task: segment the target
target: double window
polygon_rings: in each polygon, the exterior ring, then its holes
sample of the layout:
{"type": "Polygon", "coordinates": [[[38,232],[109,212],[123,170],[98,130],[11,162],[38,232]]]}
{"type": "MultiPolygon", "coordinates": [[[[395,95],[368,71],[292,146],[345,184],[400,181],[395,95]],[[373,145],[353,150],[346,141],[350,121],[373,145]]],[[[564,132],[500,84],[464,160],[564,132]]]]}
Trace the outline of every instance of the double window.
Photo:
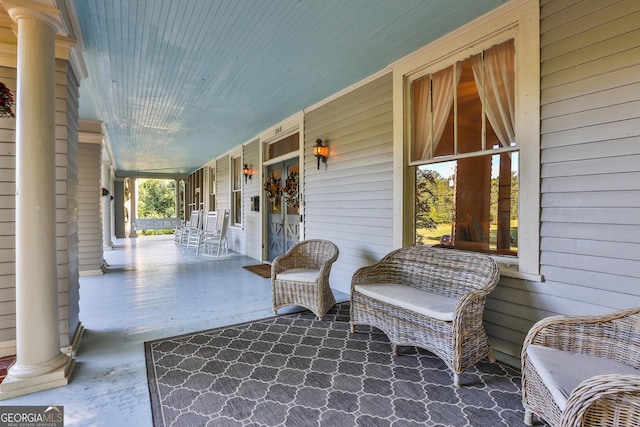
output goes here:
{"type": "Polygon", "coordinates": [[[518,142],[516,137],[514,40],[507,40],[437,71],[418,78],[411,83],[412,137],[410,151],[411,165],[416,166],[415,230],[417,243],[441,245],[454,248],[507,255],[517,256],[518,228],[518,142]]]}
{"type": "Polygon", "coordinates": [[[240,156],[236,157],[231,157],[231,204],[230,221],[233,226],[241,226],[242,224],[242,160],[240,156]]]}
{"type": "Polygon", "coordinates": [[[394,212],[401,220],[394,224],[394,246],[405,246],[415,243],[439,245],[455,249],[472,250],[490,254],[498,261],[503,275],[536,281],[542,280],[540,272],[540,9],[538,0],[511,1],[393,64],[394,92],[403,94],[394,98],[394,116],[403,118],[402,125],[394,128],[395,159],[394,182],[394,212]]]}

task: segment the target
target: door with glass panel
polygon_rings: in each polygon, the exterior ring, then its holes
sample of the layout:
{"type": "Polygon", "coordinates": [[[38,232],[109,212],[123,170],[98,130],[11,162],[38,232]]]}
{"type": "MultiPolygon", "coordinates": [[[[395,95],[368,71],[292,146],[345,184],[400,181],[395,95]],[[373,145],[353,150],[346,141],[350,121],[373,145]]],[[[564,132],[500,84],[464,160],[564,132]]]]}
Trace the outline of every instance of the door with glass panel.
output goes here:
{"type": "Polygon", "coordinates": [[[299,194],[299,163],[297,158],[269,165],[266,172],[265,192],[267,219],[267,259],[270,261],[283,254],[300,239],[299,194]]]}

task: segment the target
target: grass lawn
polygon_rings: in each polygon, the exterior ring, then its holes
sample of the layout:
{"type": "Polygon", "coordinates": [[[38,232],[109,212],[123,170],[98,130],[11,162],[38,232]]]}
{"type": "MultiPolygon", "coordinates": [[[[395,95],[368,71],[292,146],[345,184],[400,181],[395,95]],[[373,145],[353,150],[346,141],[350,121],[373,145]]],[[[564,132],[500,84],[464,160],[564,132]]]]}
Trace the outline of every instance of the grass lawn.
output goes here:
{"type": "MultiPolygon", "coordinates": [[[[434,230],[422,229],[417,230],[417,234],[424,236],[424,244],[427,245],[437,244],[440,242],[440,238],[445,234],[453,234],[451,224],[439,224],[434,230]]],[[[511,235],[513,238],[512,246],[511,250],[517,251],[517,233],[518,221],[514,219],[511,223],[511,235]]],[[[495,249],[496,233],[497,226],[493,223],[490,227],[490,234],[489,238],[491,242],[494,242],[493,249],[495,249]]]]}
{"type": "Polygon", "coordinates": [[[451,224],[439,224],[434,230],[422,229],[418,230],[418,234],[422,235],[424,238],[425,244],[436,244],[440,242],[440,238],[445,234],[452,234],[452,229],[451,224]]]}

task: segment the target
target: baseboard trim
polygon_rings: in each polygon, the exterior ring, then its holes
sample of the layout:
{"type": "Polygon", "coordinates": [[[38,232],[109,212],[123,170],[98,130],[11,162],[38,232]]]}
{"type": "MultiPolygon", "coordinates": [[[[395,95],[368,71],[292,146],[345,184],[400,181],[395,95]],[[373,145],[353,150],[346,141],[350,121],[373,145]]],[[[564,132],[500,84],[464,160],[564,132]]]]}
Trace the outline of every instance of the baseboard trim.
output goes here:
{"type": "Polygon", "coordinates": [[[70,346],[65,347],[61,348],[61,352],[65,353],[70,357],[75,357],[76,354],[79,347],[80,343],[84,330],[82,323],[80,323],[77,329],[73,340],[70,346]]]}

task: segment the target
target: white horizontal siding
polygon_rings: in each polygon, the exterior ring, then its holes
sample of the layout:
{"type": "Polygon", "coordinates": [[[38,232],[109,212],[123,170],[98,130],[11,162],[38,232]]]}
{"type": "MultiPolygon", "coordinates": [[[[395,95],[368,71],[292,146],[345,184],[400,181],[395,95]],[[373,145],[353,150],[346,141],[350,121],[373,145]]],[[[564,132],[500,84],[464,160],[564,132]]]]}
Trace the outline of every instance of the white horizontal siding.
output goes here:
{"type": "Polygon", "coordinates": [[[225,155],[217,159],[216,160],[216,209],[230,209],[230,173],[229,156],[225,155]]]}
{"type": "Polygon", "coordinates": [[[503,277],[487,302],[485,324],[495,350],[518,358],[525,335],[535,321],[550,315],[602,313],[640,304],[640,164],[640,32],[636,26],[640,15],[640,2],[601,0],[550,0],[541,2],[541,188],[540,263],[545,282],[538,283],[503,277]]]}
{"type": "Polygon", "coordinates": [[[56,97],[56,108],[57,128],[63,128],[64,132],[56,132],[56,179],[62,180],[60,187],[65,189],[56,196],[56,222],[64,227],[57,227],[58,290],[60,342],[61,348],[67,348],[72,345],[80,327],[79,310],[79,259],[78,236],[78,176],[79,172],[78,163],[78,131],[79,83],[71,66],[67,61],[57,60],[57,69],[56,78],[57,86],[63,86],[55,93],[63,93],[65,97],[56,97]]]}
{"type": "Polygon", "coordinates": [[[341,254],[332,269],[331,286],[348,294],[352,275],[358,267],[373,264],[392,249],[392,230],[393,220],[392,197],[392,75],[387,74],[306,114],[305,119],[305,170],[304,191],[305,213],[305,239],[321,238],[330,240],[338,245],[341,254]],[[311,149],[319,137],[329,146],[329,157],[326,164],[321,164],[319,171],[311,149]]]}
{"type": "Polygon", "coordinates": [[[60,348],[68,347],[73,343],[80,326],[80,291],[78,255],[79,251],[78,244],[78,131],[79,83],[73,70],[66,63],[67,67],[67,189],[66,197],[67,209],[65,213],[67,218],[66,267],[67,278],[65,282],[67,286],[66,296],[67,312],[65,328],[61,329],[60,348]]]}
{"type": "Polygon", "coordinates": [[[101,212],[101,198],[100,194],[101,184],[100,178],[101,166],[101,145],[92,143],[79,143],[78,154],[78,221],[77,225],[79,258],[79,271],[100,271],[103,260],[103,251],[101,212]]]}
{"type": "Polygon", "coordinates": [[[567,8],[557,8],[558,1],[554,1],[557,12],[545,15],[543,5],[541,66],[542,80],[542,158],[541,269],[547,281],[537,289],[547,297],[539,300],[550,312],[565,313],[603,312],[640,304],[640,289],[636,286],[640,273],[640,114],[640,30],[636,27],[640,14],[640,3],[625,1],[566,2],[567,8]]]}
{"type": "MultiPolygon", "coordinates": [[[[76,155],[77,128],[78,84],[66,61],[56,60],[55,114],[56,122],[55,160],[56,196],[56,228],[58,303],[60,338],[60,347],[69,345],[77,328],[78,322],[78,288],[75,237],[76,229],[73,215],[69,212],[76,209],[74,202],[76,166],[75,159],[76,155]]],[[[0,342],[12,342],[15,338],[15,181],[15,121],[11,119],[0,119],[0,196],[6,208],[0,209],[0,287],[5,291],[0,294],[0,342]]],[[[15,69],[0,68],[0,78],[15,94],[15,69]]]]}
{"type": "MultiPolygon", "coordinates": [[[[258,172],[260,143],[258,139],[252,142],[243,146],[242,163],[254,169],[251,179],[243,179],[242,196],[242,227],[234,227],[229,229],[229,248],[234,251],[244,254],[257,260],[262,260],[261,226],[260,223],[262,213],[251,211],[251,197],[261,195],[262,188],[260,177],[258,172]]],[[[228,191],[219,196],[217,193],[217,198],[221,196],[228,200],[229,195],[228,191]]],[[[227,160],[227,182],[229,182],[229,169],[227,160]]],[[[229,204],[229,200],[225,203],[229,204]]]]}
{"type": "MultiPolygon", "coordinates": [[[[0,290],[0,342],[15,340],[15,320],[16,316],[15,303],[15,192],[15,159],[16,151],[15,136],[15,119],[0,119],[0,197],[4,202],[0,211],[0,290]]],[[[16,81],[16,70],[0,66],[0,80],[15,93],[16,81]]]]}

